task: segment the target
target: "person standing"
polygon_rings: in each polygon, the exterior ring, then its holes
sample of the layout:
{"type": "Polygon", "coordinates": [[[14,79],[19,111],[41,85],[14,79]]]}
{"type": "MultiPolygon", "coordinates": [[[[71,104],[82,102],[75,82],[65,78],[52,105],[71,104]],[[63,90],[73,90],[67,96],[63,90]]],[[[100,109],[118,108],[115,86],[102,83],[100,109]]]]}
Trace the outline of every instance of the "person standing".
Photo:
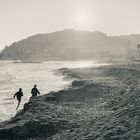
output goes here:
{"type": "Polygon", "coordinates": [[[20,104],[22,96],[23,96],[22,88],[19,88],[19,91],[14,94],[13,98],[15,98],[16,96],[18,103],[16,110],[17,110],[20,104]]]}
{"type": "Polygon", "coordinates": [[[39,91],[37,88],[37,85],[34,85],[34,86],[31,91],[32,97],[38,96],[36,95],[41,93],[39,91]]]}

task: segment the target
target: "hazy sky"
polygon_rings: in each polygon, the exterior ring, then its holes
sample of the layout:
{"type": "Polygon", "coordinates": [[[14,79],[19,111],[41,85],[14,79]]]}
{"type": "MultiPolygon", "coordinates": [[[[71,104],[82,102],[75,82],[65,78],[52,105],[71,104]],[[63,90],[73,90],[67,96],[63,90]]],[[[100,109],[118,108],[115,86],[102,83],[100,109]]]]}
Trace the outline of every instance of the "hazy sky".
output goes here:
{"type": "Polygon", "coordinates": [[[80,30],[91,30],[89,31],[99,30],[110,35],[119,35],[123,34],[140,33],[140,0],[0,0],[0,49],[4,47],[5,45],[9,45],[14,42],[27,37],[35,34],[42,33],[52,32],[58,30],[62,30],[66,28],[72,28],[80,30]]]}

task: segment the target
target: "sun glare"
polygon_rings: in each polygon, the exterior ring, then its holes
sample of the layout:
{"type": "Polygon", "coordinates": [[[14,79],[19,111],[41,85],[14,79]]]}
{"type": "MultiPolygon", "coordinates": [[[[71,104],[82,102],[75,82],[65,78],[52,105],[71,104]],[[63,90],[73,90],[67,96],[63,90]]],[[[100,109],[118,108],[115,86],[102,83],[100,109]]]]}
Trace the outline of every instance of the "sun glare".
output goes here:
{"type": "Polygon", "coordinates": [[[79,12],[78,14],[77,12],[76,18],[77,26],[82,29],[85,29],[83,28],[87,27],[87,26],[89,22],[89,18],[90,20],[89,15],[89,14],[85,12],[79,12]]]}

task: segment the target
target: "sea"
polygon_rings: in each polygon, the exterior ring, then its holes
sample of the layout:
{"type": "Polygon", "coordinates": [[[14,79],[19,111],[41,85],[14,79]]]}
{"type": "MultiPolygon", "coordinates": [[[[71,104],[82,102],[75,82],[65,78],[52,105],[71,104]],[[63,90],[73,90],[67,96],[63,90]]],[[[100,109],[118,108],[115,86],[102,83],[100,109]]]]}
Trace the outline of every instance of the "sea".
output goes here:
{"type": "Polygon", "coordinates": [[[17,111],[16,110],[17,102],[16,98],[13,98],[13,95],[21,88],[23,89],[23,93],[24,95],[21,102],[20,106],[18,110],[22,109],[24,104],[28,102],[30,97],[31,97],[31,90],[34,84],[36,84],[41,94],[40,96],[44,94],[46,94],[52,91],[57,91],[66,88],[71,82],[71,80],[65,80],[64,76],[62,75],[57,75],[56,76],[55,71],[61,68],[72,68],[93,67],[97,67],[106,64],[97,63],[93,61],[44,61],[40,63],[22,63],[18,62],[16,63],[13,61],[2,60],[1,62],[0,60],[0,122],[2,122],[9,119],[15,115],[17,111]]]}

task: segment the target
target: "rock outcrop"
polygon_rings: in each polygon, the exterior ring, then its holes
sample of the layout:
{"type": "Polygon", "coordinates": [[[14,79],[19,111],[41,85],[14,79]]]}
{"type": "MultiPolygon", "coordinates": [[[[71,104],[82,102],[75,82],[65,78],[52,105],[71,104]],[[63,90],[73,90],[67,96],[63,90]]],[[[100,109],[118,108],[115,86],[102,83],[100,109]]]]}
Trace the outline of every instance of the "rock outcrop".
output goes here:
{"type": "Polygon", "coordinates": [[[126,65],[122,65],[106,66],[98,68],[70,69],[62,69],[58,71],[62,72],[68,79],[76,75],[77,80],[73,81],[72,85],[67,89],[56,92],[52,92],[48,94],[30,99],[29,102],[24,105],[24,109],[18,112],[16,116],[7,121],[0,124],[0,140],[7,140],[12,139],[17,140],[21,139],[32,140],[75,140],[119,140],[119,139],[126,140],[139,140],[140,138],[140,97],[139,93],[140,89],[139,82],[140,77],[139,64],[128,64],[126,65]]]}

